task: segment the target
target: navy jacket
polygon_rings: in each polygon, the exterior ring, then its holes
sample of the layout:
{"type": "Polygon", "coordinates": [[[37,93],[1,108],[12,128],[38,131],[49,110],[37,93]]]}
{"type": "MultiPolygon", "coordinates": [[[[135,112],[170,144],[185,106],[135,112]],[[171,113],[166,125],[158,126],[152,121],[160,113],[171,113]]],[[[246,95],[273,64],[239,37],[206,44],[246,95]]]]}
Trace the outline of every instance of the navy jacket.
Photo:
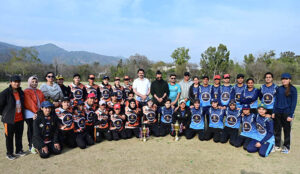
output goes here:
{"type": "Polygon", "coordinates": [[[274,106],[274,108],[273,112],[276,113],[281,113],[288,114],[288,116],[293,118],[294,117],[294,113],[297,103],[297,89],[293,86],[290,87],[290,95],[288,96],[285,95],[285,90],[287,89],[283,86],[279,86],[281,87],[278,87],[276,94],[275,93],[276,98],[274,106]]]}

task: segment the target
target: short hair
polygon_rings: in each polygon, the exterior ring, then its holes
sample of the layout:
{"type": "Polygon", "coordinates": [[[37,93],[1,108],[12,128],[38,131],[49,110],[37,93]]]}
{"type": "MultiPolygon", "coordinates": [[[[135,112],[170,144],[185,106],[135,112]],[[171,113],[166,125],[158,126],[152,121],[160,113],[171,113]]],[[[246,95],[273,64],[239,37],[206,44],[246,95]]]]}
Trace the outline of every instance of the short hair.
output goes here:
{"type": "Polygon", "coordinates": [[[197,76],[193,76],[193,81],[196,77],[199,81],[199,77],[197,76]]]}
{"type": "Polygon", "coordinates": [[[54,72],[49,71],[49,72],[46,73],[45,78],[46,79],[49,74],[53,74],[53,76],[55,76],[54,72]]]}
{"type": "Polygon", "coordinates": [[[170,77],[175,76],[176,78],[176,74],[172,74],[174,73],[170,74],[169,78],[170,77]]]}
{"type": "Polygon", "coordinates": [[[80,74],[76,73],[73,75],[73,78],[77,77],[81,78],[80,74]]]}
{"type": "Polygon", "coordinates": [[[160,70],[157,70],[156,74],[162,74],[160,70]]]}
{"type": "Polygon", "coordinates": [[[171,99],[169,98],[167,98],[165,103],[169,101],[171,104],[171,99]]]}
{"type": "Polygon", "coordinates": [[[138,74],[141,70],[144,74],[145,73],[144,69],[140,68],[139,68],[137,72],[138,74]]]}
{"type": "Polygon", "coordinates": [[[264,76],[265,79],[267,75],[271,75],[272,79],[273,77],[273,73],[269,72],[266,72],[264,76]]]}
{"type": "Polygon", "coordinates": [[[250,80],[254,82],[253,83],[255,82],[253,78],[248,78],[246,81],[247,84],[250,80]]]}
{"type": "Polygon", "coordinates": [[[131,90],[129,93],[128,91],[128,96],[131,94],[135,95],[134,94],[133,90],[132,92],[131,90]]]}

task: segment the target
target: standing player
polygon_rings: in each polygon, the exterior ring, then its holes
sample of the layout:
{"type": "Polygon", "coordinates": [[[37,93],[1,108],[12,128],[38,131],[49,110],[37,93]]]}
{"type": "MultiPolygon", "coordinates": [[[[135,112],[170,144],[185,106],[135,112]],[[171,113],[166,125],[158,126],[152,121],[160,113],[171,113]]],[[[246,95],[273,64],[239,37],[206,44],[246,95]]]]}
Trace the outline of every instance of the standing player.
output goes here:
{"type": "Polygon", "coordinates": [[[248,78],[246,82],[247,83],[247,87],[244,90],[244,91],[241,96],[240,100],[241,104],[249,104],[251,109],[251,113],[257,114],[258,98],[260,91],[256,88],[254,86],[254,80],[252,78],[248,78]]]}
{"type": "Polygon", "coordinates": [[[203,76],[202,81],[203,85],[200,85],[199,92],[200,105],[202,108],[202,113],[205,118],[206,116],[207,126],[209,123],[209,119],[208,114],[209,116],[209,111],[211,104],[211,99],[213,94],[214,96],[213,87],[207,83],[209,83],[209,77],[207,76],[203,76]]]}
{"type": "Polygon", "coordinates": [[[193,80],[194,83],[190,86],[189,91],[189,98],[191,106],[193,105],[195,100],[198,99],[199,99],[199,87],[200,89],[199,77],[195,76],[194,75],[193,80]]]}
{"type": "Polygon", "coordinates": [[[108,76],[104,76],[102,82],[103,83],[99,85],[100,89],[101,96],[101,100],[103,100],[107,102],[110,101],[110,98],[113,92],[112,91],[112,87],[109,83],[109,78],[108,76]]]}
{"type": "Polygon", "coordinates": [[[235,94],[235,90],[234,89],[230,84],[230,75],[228,74],[224,74],[223,79],[224,77],[223,81],[224,83],[220,88],[220,105],[222,109],[226,109],[227,108],[230,101],[230,100],[234,99],[235,94]]]}
{"type": "Polygon", "coordinates": [[[242,108],[242,104],[240,102],[241,95],[246,87],[246,85],[244,83],[244,75],[242,74],[238,74],[236,80],[237,80],[237,84],[234,86],[235,94],[235,98],[236,106],[239,110],[240,109],[242,108]]]}
{"type": "Polygon", "coordinates": [[[129,76],[125,75],[123,81],[124,79],[124,85],[123,86],[125,95],[124,93],[124,99],[127,100],[128,98],[129,93],[132,92],[133,94],[133,89],[131,84],[130,83],[129,84],[130,80],[129,76]]]}
{"type": "Polygon", "coordinates": [[[89,74],[88,76],[88,80],[89,84],[85,85],[86,91],[87,91],[87,95],[91,93],[94,93],[96,97],[95,96],[95,101],[93,101],[97,104],[98,104],[100,97],[100,90],[99,86],[95,84],[95,75],[93,74],[89,74]]]}
{"type": "Polygon", "coordinates": [[[268,114],[272,115],[273,113],[274,104],[276,99],[275,97],[277,88],[277,85],[273,83],[273,74],[271,72],[267,72],[264,77],[265,79],[266,84],[262,85],[260,89],[260,94],[259,96],[261,103],[265,104],[267,110],[267,114],[268,114]]]}
{"type": "Polygon", "coordinates": [[[78,101],[81,100],[81,101],[85,101],[87,94],[87,92],[85,86],[80,82],[81,78],[82,77],[78,74],[74,74],[73,79],[73,83],[69,85],[71,92],[71,104],[74,106],[76,106],[78,101]]]}

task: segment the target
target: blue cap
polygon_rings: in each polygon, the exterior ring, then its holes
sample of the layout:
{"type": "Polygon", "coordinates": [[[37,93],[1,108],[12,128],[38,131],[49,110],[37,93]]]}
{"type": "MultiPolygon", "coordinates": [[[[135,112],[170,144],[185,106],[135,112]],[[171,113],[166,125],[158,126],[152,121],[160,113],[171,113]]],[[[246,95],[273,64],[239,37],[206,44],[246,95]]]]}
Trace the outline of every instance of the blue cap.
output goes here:
{"type": "Polygon", "coordinates": [[[288,73],[284,73],[281,75],[281,79],[291,79],[291,75],[288,73]]]}
{"type": "Polygon", "coordinates": [[[259,104],[258,108],[262,108],[266,109],[266,105],[262,103],[260,104],[259,104]]]}
{"type": "Polygon", "coordinates": [[[248,104],[244,104],[242,108],[243,110],[247,110],[250,109],[250,105],[248,104]]]}
{"type": "Polygon", "coordinates": [[[77,105],[83,105],[85,103],[81,100],[78,100],[77,103],[77,105]]]}
{"type": "Polygon", "coordinates": [[[104,79],[108,79],[109,81],[109,76],[104,76],[103,79],[104,81],[104,79]]]}
{"type": "Polygon", "coordinates": [[[42,101],[41,107],[43,108],[47,108],[55,106],[49,101],[45,101],[43,103],[42,101]]]}
{"type": "Polygon", "coordinates": [[[217,102],[219,101],[215,98],[213,98],[212,97],[211,102],[217,102]]]}

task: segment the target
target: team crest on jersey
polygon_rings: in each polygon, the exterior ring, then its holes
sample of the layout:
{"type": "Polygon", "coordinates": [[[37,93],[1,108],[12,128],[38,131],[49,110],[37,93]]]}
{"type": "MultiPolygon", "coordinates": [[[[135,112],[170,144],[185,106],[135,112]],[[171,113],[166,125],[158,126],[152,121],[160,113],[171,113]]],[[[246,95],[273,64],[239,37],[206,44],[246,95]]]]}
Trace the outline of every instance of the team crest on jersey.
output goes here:
{"type": "Polygon", "coordinates": [[[113,123],[116,128],[116,129],[120,129],[122,126],[122,120],[120,119],[115,119],[117,120],[113,121],[113,123]]]}
{"type": "Polygon", "coordinates": [[[121,90],[117,90],[117,98],[118,100],[122,99],[123,95],[122,91],[121,90]]]}
{"type": "Polygon", "coordinates": [[[203,92],[205,93],[202,93],[201,97],[203,101],[207,102],[208,101],[209,101],[211,97],[209,93],[207,92],[203,92]]]}
{"type": "Polygon", "coordinates": [[[100,120],[100,124],[103,128],[108,122],[106,121],[108,120],[108,116],[104,114],[100,116],[102,117],[98,120],[100,120]],[[104,120],[104,118],[105,118],[105,119],[104,120]]]}
{"type": "Polygon", "coordinates": [[[69,125],[70,127],[73,121],[73,119],[72,114],[68,113],[66,114],[65,115],[62,120],[63,124],[69,127],[69,125]]]}
{"type": "Polygon", "coordinates": [[[237,118],[235,116],[231,115],[230,115],[227,117],[227,121],[228,125],[233,126],[237,123],[237,118]]]}
{"type": "Polygon", "coordinates": [[[269,93],[267,93],[263,95],[264,103],[267,104],[271,104],[273,101],[273,95],[269,93]]]}
{"type": "Polygon", "coordinates": [[[90,88],[88,89],[89,93],[94,93],[97,97],[97,92],[94,88],[90,88]]]}
{"type": "Polygon", "coordinates": [[[146,119],[147,117],[148,121],[153,122],[155,119],[155,115],[156,117],[155,112],[151,111],[150,112],[146,114],[146,119]]]}
{"type": "Polygon", "coordinates": [[[130,90],[129,88],[125,88],[124,90],[126,97],[128,97],[130,90]]]}
{"type": "Polygon", "coordinates": [[[108,99],[110,97],[110,93],[108,89],[103,89],[102,94],[104,98],[104,99],[108,99]]]}
{"type": "Polygon", "coordinates": [[[202,122],[201,121],[201,116],[198,114],[194,114],[192,117],[193,122],[198,123],[202,122]]]}
{"type": "Polygon", "coordinates": [[[236,102],[240,102],[241,94],[239,93],[238,92],[235,96],[235,98],[236,102]]]}
{"type": "Polygon", "coordinates": [[[256,123],[256,125],[257,131],[261,134],[265,134],[266,132],[266,131],[262,125],[258,123],[256,123]]]}
{"type": "Polygon", "coordinates": [[[222,96],[222,101],[228,101],[230,97],[230,94],[227,92],[222,93],[222,94],[221,98],[222,96]]]}
{"type": "Polygon", "coordinates": [[[211,120],[214,124],[215,123],[219,122],[219,118],[220,120],[219,115],[215,114],[212,114],[211,116],[211,120]]]}
{"type": "Polygon", "coordinates": [[[171,123],[172,119],[172,116],[170,114],[166,114],[164,115],[164,119],[167,123],[171,123]]]}
{"type": "Polygon", "coordinates": [[[130,124],[134,124],[137,120],[137,115],[133,113],[132,112],[129,116],[128,114],[128,120],[130,124]]]}
{"type": "Polygon", "coordinates": [[[74,92],[74,98],[77,99],[81,99],[83,94],[83,91],[80,89],[76,89],[74,92]]]}
{"type": "Polygon", "coordinates": [[[194,93],[195,98],[198,98],[198,94],[199,93],[195,92],[194,93]]]}
{"type": "Polygon", "coordinates": [[[80,118],[77,123],[78,127],[83,129],[84,127],[85,129],[85,118],[80,118]]]}
{"type": "Polygon", "coordinates": [[[87,114],[87,118],[88,122],[92,122],[94,117],[94,113],[95,115],[94,111],[89,111],[87,114]]]}
{"type": "Polygon", "coordinates": [[[250,132],[252,128],[251,124],[248,122],[244,122],[243,125],[243,131],[246,132],[250,132]]]}

